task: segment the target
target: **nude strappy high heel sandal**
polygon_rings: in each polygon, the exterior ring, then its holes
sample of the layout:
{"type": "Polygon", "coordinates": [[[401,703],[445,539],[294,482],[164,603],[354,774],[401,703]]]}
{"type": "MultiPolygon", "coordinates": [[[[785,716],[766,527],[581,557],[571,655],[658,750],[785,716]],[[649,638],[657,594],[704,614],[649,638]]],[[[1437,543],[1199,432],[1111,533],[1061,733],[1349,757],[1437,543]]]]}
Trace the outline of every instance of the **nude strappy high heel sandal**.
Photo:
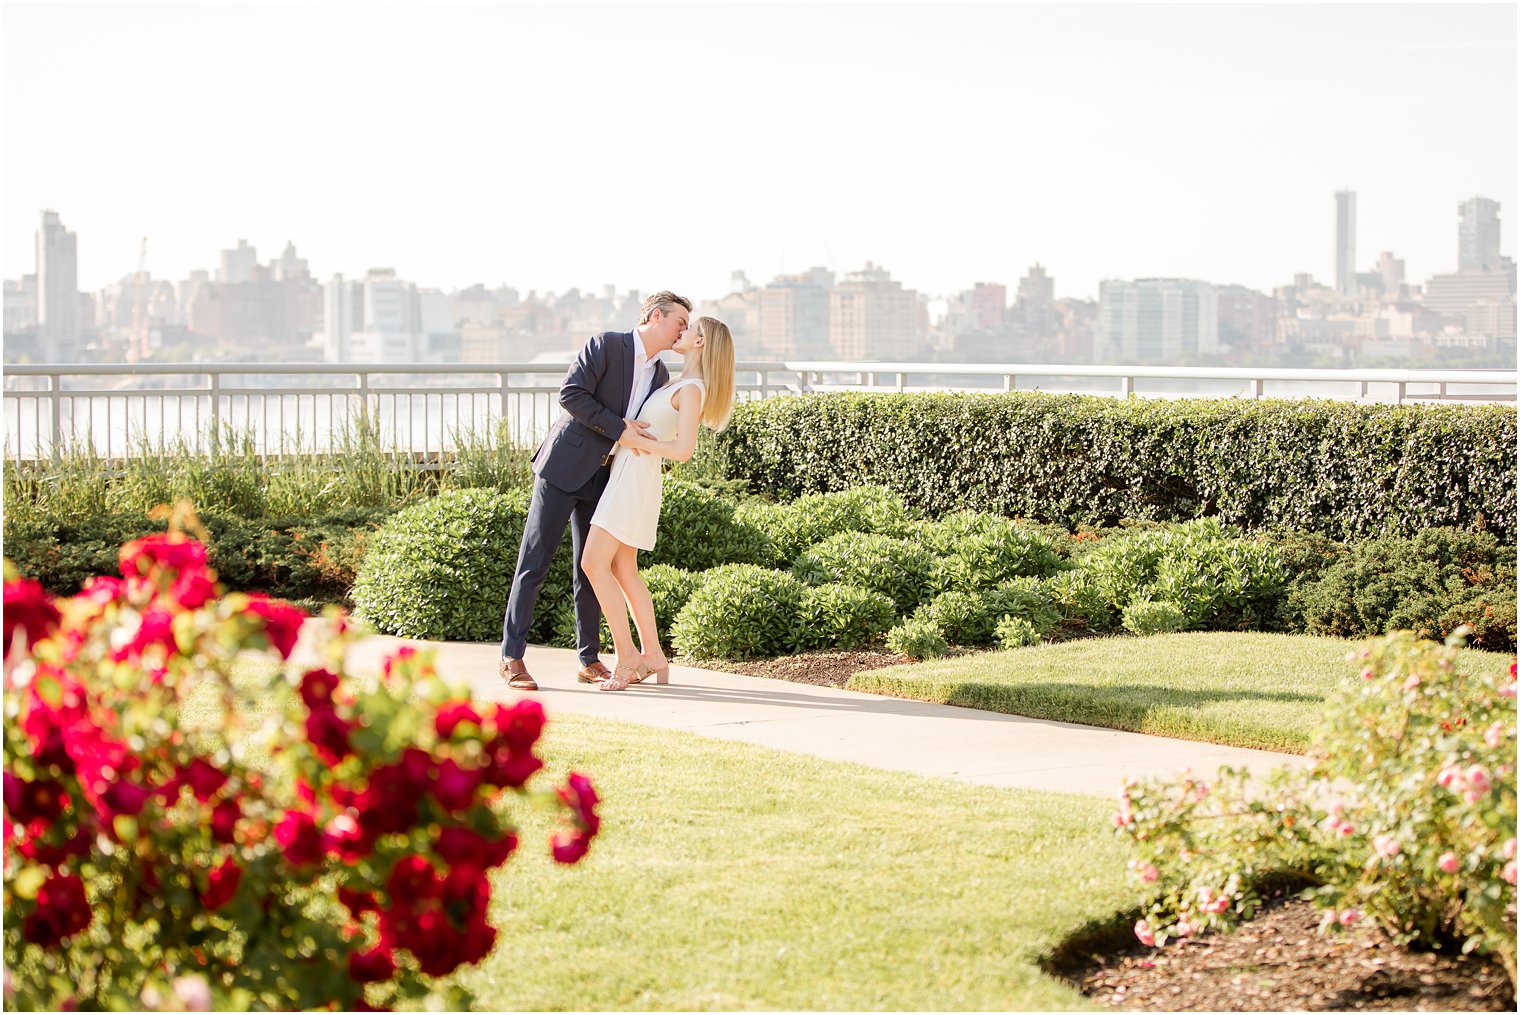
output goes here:
{"type": "Polygon", "coordinates": [[[635,664],[631,664],[619,662],[609,677],[598,683],[598,689],[604,691],[619,691],[626,690],[630,685],[638,681],[638,668],[635,664]]]}
{"type": "Polygon", "coordinates": [[[641,660],[636,666],[638,674],[631,682],[640,683],[652,675],[655,677],[654,683],[658,685],[669,685],[669,662],[667,661],[664,667],[657,669],[650,667],[641,660]]]}

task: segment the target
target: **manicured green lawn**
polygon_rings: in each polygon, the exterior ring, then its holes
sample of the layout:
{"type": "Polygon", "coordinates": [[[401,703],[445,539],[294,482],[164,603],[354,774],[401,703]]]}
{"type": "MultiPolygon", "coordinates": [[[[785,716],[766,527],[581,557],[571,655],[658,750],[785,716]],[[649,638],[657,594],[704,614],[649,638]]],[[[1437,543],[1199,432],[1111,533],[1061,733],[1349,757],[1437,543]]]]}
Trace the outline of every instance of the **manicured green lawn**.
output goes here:
{"type": "Polygon", "coordinates": [[[573,869],[556,866],[545,855],[543,813],[524,816],[524,845],[497,877],[492,920],[502,933],[497,949],[480,967],[458,974],[483,1009],[1064,1009],[1089,1007],[1077,993],[1040,973],[1035,958],[1076,927],[1134,903],[1124,880],[1124,857],[1109,824],[1112,804],[1082,797],[964,786],[627,724],[564,715],[553,720],[541,742],[553,773],[575,766],[591,773],[604,799],[605,828],[588,858],[573,869]]]}
{"type": "MultiPolygon", "coordinates": [[[[1339,680],[1354,679],[1360,667],[1344,658],[1361,643],[1307,636],[1260,633],[1197,632],[1143,637],[1097,638],[972,655],[858,673],[849,680],[850,689],[1026,716],[1254,748],[1302,753],[1320,719],[1322,702],[1339,680]]],[[[1511,656],[1468,649],[1462,663],[1472,671],[1499,674],[1507,669],[1511,656]]]]}

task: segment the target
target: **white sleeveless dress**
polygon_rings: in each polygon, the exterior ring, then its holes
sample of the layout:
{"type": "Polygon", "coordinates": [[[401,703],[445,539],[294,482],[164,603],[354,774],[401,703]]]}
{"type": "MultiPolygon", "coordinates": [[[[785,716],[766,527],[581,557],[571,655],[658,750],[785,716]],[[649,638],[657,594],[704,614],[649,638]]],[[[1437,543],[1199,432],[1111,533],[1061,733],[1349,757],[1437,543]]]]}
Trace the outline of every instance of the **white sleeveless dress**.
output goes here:
{"type": "MultiPolygon", "coordinates": [[[[590,523],[601,527],[625,544],[647,551],[654,548],[662,499],[664,457],[652,454],[636,454],[618,444],[611,468],[611,474],[590,523]]],[[[673,394],[684,386],[696,386],[705,393],[705,386],[699,378],[684,378],[669,383],[649,395],[636,418],[650,425],[645,433],[653,439],[663,441],[674,440],[678,431],[678,412],[671,402],[673,394]]]]}

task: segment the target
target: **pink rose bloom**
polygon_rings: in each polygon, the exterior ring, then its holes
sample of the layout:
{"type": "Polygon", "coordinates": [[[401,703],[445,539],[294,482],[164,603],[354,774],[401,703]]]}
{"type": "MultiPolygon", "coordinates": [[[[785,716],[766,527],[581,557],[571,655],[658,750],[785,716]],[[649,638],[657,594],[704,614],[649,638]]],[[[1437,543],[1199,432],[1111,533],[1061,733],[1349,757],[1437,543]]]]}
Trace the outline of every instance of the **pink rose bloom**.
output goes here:
{"type": "Polygon", "coordinates": [[[1450,788],[1457,776],[1457,770],[1449,766],[1441,768],[1436,778],[1437,784],[1444,788],[1450,788]]]}
{"type": "Polygon", "coordinates": [[[1393,857],[1401,852],[1401,846],[1398,840],[1393,836],[1384,834],[1374,838],[1374,847],[1377,853],[1384,857],[1393,857]]]}
{"type": "Polygon", "coordinates": [[[1363,669],[1360,675],[1362,679],[1367,680],[1373,679],[1375,675],[1374,671],[1369,667],[1363,669]]]}
{"type": "Polygon", "coordinates": [[[1190,936],[1194,931],[1193,927],[1187,920],[1179,920],[1174,929],[1176,936],[1180,938],[1184,938],[1190,936]]]}
{"type": "Polygon", "coordinates": [[[1511,837],[1503,844],[1502,851],[1503,858],[1507,860],[1511,860],[1515,858],[1516,852],[1516,839],[1511,837]]]}
{"type": "Polygon", "coordinates": [[[1159,872],[1155,865],[1147,864],[1139,868],[1139,876],[1142,881],[1148,883],[1155,882],[1159,877],[1159,872]]]}
{"type": "Polygon", "coordinates": [[[1455,853],[1449,851],[1442,854],[1437,862],[1438,868],[1444,872],[1450,874],[1455,874],[1460,868],[1460,862],[1455,853]]]}
{"type": "Polygon", "coordinates": [[[173,988],[176,996],[188,1011],[210,1011],[212,1006],[212,996],[209,984],[203,976],[193,974],[176,978],[173,982],[173,988]]]}
{"type": "Polygon", "coordinates": [[[1359,922],[1362,915],[1359,910],[1352,908],[1346,908],[1341,911],[1338,917],[1339,922],[1343,926],[1352,926],[1359,922]]]}
{"type": "Polygon", "coordinates": [[[1204,906],[1205,911],[1214,914],[1222,913],[1228,910],[1231,905],[1231,899],[1227,896],[1221,896],[1208,903],[1204,906]]]}
{"type": "Polygon", "coordinates": [[[1515,860],[1509,860],[1505,865],[1501,873],[1503,880],[1512,885],[1515,885],[1517,881],[1516,864],[1515,860]]]}
{"type": "Polygon", "coordinates": [[[1411,674],[1403,684],[1403,690],[1408,691],[1417,687],[1421,684],[1421,679],[1418,674],[1411,674]]]}
{"type": "Polygon", "coordinates": [[[1142,919],[1135,924],[1134,931],[1136,938],[1144,945],[1148,947],[1154,947],[1155,943],[1155,939],[1154,934],[1146,920],[1142,919]]]}
{"type": "Polygon", "coordinates": [[[1494,722],[1485,733],[1484,738],[1486,744],[1491,748],[1497,748],[1505,740],[1505,728],[1503,722],[1494,722]]]}

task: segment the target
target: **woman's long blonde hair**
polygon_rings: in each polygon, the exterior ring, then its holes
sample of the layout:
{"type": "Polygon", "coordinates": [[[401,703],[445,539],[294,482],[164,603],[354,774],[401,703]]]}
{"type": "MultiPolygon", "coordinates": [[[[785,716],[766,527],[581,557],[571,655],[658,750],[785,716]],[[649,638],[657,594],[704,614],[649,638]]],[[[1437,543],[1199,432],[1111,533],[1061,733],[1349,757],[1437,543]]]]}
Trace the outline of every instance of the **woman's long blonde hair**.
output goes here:
{"type": "Polygon", "coordinates": [[[696,326],[704,340],[703,348],[696,350],[695,363],[689,358],[683,376],[694,376],[703,379],[706,391],[703,401],[701,423],[714,430],[723,430],[730,417],[735,394],[734,372],[735,354],[732,336],[726,324],[714,318],[704,316],[697,319],[696,326]]]}

